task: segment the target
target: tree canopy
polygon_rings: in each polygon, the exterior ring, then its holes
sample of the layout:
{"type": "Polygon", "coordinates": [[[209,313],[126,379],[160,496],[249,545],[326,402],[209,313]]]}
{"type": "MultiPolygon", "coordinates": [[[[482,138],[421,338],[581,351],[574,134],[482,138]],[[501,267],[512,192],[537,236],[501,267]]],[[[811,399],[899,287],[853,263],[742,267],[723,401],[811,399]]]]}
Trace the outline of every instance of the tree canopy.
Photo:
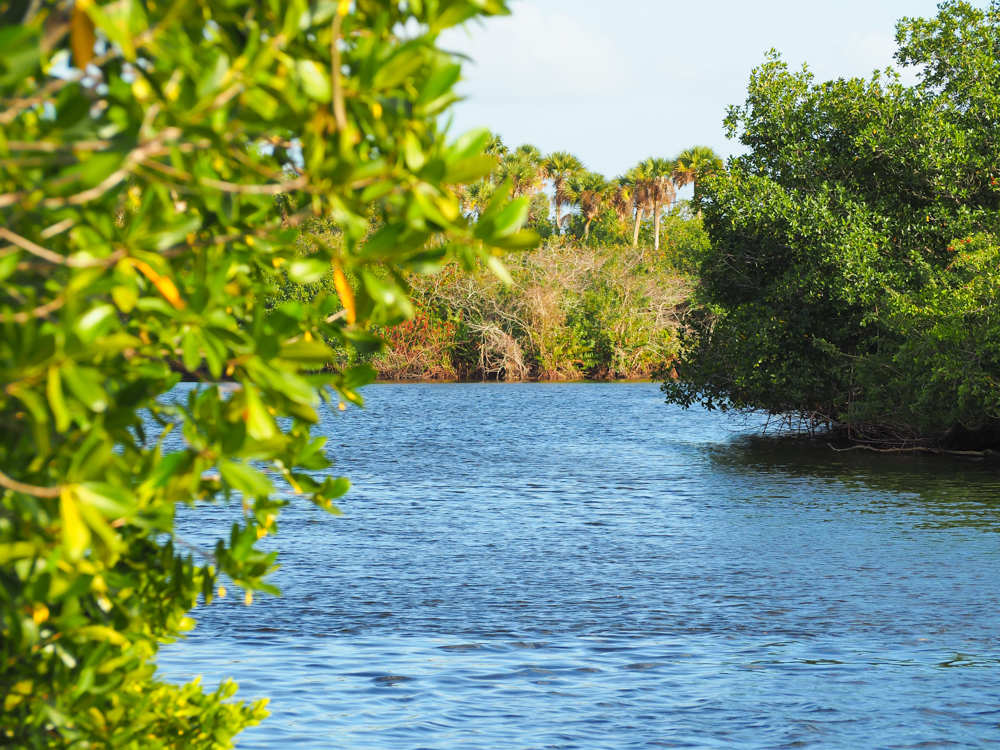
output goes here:
{"type": "Polygon", "coordinates": [[[731,136],[738,136],[748,153],[732,161],[728,172],[706,177],[700,191],[712,247],[700,257],[696,312],[676,380],[664,385],[670,401],[801,414],[847,428],[854,437],[902,442],[923,438],[947,440],[995,433],[1000,422],[997,348],[1000,336],[988,291],[995,288],[996,233],[1000,219],[1000,4],[981,11],[965,2],[945,2],[934,19],[905,18],[897,24],[898,63],[918,69],[919,83],[907,88],[891,70],[864,78],[816,83],[808,69],[793,73],[774,52],[751,76],[746,104],[731,108],[726,123],[731,136]]]}

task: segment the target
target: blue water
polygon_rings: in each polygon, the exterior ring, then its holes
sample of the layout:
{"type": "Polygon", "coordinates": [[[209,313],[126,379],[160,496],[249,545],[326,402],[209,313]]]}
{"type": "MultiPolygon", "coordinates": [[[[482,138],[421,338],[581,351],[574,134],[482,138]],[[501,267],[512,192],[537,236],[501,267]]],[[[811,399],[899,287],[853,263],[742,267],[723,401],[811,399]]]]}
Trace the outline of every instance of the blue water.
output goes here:
{"type": "MultiPolygon", "coordinates": [[[[654,384],[462,385],[377,385],[366,388],[367,409],[327,414],[321,426],[338,471],[355,482],[336,519],[298,503],[281,516],[281,598],[260,598],[249,608],[238,595],[193,613],[200,623],[189,639],[161,651],[159,665],[171,680],[236,678],[242,699],[270,696],[273,716],[241,736],[240,748],[504,748],[877,748],[1000,747],[1000,469],[956,460],[833,453],[828,447],[757,439],[717,414],[667,407],[654,384]]],[[[222,506],[183,515],[180,535],[204,543],[225,529],[235,510],[222,506]]]]}

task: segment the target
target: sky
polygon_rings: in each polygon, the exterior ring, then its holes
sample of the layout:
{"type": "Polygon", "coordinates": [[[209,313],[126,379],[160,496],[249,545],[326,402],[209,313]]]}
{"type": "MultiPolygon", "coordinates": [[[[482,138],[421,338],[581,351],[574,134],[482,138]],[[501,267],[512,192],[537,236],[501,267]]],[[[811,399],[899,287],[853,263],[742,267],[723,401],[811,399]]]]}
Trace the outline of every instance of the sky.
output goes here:
{"type": "MultiPolygon", "coordinates": [[[[509,146],[532,142],[544,152],[564,150],[577,154],[589,168],[614,177],[648,156],[670,157],[689,146],[706,144],[725,156],[742,152],[739,142],[727,140],[723,123],[728,105],[743,103],[751,70],[763,62],[765,52],[775,47],[794,70],[806,62],[819,80],[870,75],[873,70],[893,65],[895,22],[905,16],[934,16],[937,0],[619,0],[511,0],[512,16],[488,19],[450,32],[441,39],[441,46],[468,56],[459,90],[467,98],[454,107],[453,133],[486,126],[501,134],[509,146]]],[[[976,7],[986,7],[989,0],[973,0],[976,7]]]]}

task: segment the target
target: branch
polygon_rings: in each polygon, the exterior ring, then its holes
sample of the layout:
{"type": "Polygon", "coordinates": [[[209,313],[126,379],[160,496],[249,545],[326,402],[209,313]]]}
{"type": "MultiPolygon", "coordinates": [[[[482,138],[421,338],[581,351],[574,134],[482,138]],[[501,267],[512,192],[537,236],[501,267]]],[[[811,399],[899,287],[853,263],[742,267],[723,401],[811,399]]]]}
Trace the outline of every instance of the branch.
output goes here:
{"type": "MultiPolygon", "coordinates": [[[[36,256],[53,263],[75,268],[107,267],[125,255],[125,250],[119,250],[106,258],[95,260],[85,260],[66,257],[40,246],[13,232],[0,226],[0,236],[36,256]]],[[[50,237],[72,225],[72,220],[67,220],[47,228],[46,232],[53,230],[50,237]],[[66,226],[66,221],[70,222],[66,226]]],[[[1,250],[0,254],[6,254],[1,250]]]]}
{"type": "Polygon", "coordinates": [[[62,491],[62,487],[58,487],[46,488],[25,484],[12,479],[0,470],[0,485],[13,491],[41,498],[55,498],[59,497],[62,491]]]}
{"type": "MultiPolygon", "coordinates": [[[[347,130],[347,121],[344,100],[341,66],[341,56],[338,44],[341,38],[343,15],[339,7],[332,22],[331,59],[331,93],[333,113],[338,130],[342,133],[347,130]]],[[[340,2],[340,8],[344,7],[346,3],[340,2]]]]}
{"type": "Polygon", "coordinates": [[[302,189],[307,185],[307,180],[304,176],[292,181],[269,185],[244,185],[206,178],[200,178],[199,183],[207,187],[215,188],[227,192],[264,195],[272,195],[302,189]]]}
{"type": "Polygon", "coordinates": [[[174,541],[188,549],[196,553],[204,558],[217,563],[217,558],[212,554],[204,551],[195,545],[188,542],[174,534],[173,537],[174,541]]]}
{"type": "Polygon", "coordinates": [[[922,452],[940,455],[979,457],[980,458],[989,456],[994,454],[995,452],[991,450],[979,451],[954,451],[917,446],[906,448],[878,448],[868,445],[857,445],[846,448],[837,448],[828,442],[828,447],[837,452],[846,452],[860,450],[865,450],[880,453],[899,453],[922,452]]]}

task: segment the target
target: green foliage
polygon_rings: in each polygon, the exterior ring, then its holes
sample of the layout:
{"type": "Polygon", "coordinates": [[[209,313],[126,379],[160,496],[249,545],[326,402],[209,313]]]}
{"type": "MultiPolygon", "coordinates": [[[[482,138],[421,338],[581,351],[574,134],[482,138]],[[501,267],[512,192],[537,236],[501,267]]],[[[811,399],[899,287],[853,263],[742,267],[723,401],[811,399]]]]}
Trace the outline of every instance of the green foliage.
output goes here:
{"type": "Polygon", "coordinates": [[[837,80],[816,85],[807,69],[793,74],[774,52],[752,75],[746,105],[730,109],[727,126],[750,151],[732,162],[730,173],[708,177],[702,190],[705,219],[712,245],[698,263],[697,316],[679,368],[680,380],[665,385],[669,399],[678,403],[805,413],[897,439],[947,435],[963,428],[997,427],[990,377],[997,377],[991,353],[1000,332],[990,325],[966,290],[992,290],[993,271],[985,261],[956,261],[952,249],[957,238],[974,237],[977,248],[1000,228],[1000,152],[995,124],[1000,116],[1000,5],[983,12],[964,2],[946,2],[935,19],[905,19],[898,24],[899,62],[921,69],[920,84],[905,88],[891,71],[867,79],[837,80]],[[976,341],[961,332],[965,316],[979,337],[976,341]]]}
{"type": "Polygon", "coordinates": [[[416,319],[386,331],[388,349],[370,360],[384,379],[498,379],[503,380],[605,378],[644,378],[668,366],[676,350],[677,309],[690,290],[672,262],[624,246],[597,248],[555,240],[538,250],[513,257],[507,265],[513,280],[508,286],[482,273],[469,275],[450,267],[438,276],[412,279],[416,319]]]}
{"type": "Polygon", "coordinates": [[[506,13],[504,0],[356,0],[352,3],[327,0],[126,0],[81,2],[4,0],[0,5],[0,372],[0,486],[0,745],[22,748],[225,748],[240,729],[265,717],[264,706],[229,702],[233,685],[205,694],[198,685],[172,686],[157,681],[150,661],[159,646],[194,626],[187,613],[197,602],[212,603],[224,574],[247,593],[275,591],[265,580],[278,559],[254,546],[262,536],[275,533],[283,501],[272,493],[277,486],[329,512],[349,483],[332,475],[323,440],[309,434],[322,401],[361,404],[357,389],[375,375],[360,357],[381,347],[368,324],[390,325],[413,316],[403,272],[430,272],[450,262],[504,272],[497,255],[537,242],[521,231],[530,200],[492,200],[473,226],[462,213],[453,188],[490,172],[481,155],[487,132],[448,142],[436,123],[452,101],[460,65],[435,45],[440,31],[478,16],[506,13]],[[174,507],[235,499],[243,508],[243,518],[212,550],[194,550],[173,532],[174,507]],[[228,377],[237,384],[224,392],[208,383],[177,408],[159,401],[184,372],[213,381],[228,377]],[[286,280],[306,287],[333,278],[308,293],[273,299],[286,280]],[[171,429],[183,435],[185,448],[164,456],[160,443],[171,429]],[[395,29],[415,29],[401,40],[395,29]]]}

